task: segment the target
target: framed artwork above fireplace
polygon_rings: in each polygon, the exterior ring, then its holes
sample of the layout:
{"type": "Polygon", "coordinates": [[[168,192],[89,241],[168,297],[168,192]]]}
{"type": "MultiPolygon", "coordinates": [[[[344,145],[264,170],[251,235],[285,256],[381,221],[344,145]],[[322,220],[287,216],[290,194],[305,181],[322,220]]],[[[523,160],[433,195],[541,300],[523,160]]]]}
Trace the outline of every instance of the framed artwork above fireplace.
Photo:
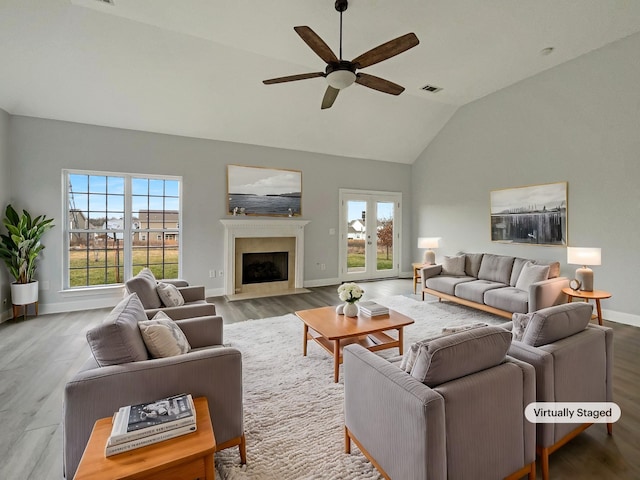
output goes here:
{"type": "Polygon", "coordinates": [[[233,215],[282,216],[292,217],[301,215],[302,179],[302,171],[235,165],[227,165],[227,213],[233,215]]]}

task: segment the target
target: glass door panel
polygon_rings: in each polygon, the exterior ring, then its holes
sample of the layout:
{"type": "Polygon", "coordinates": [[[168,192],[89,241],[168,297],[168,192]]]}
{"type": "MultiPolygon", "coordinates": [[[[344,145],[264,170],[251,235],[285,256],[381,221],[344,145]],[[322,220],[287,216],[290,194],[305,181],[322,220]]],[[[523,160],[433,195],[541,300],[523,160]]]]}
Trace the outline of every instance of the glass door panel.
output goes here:
{"type": "Polygon", "coordinates": [[[394,266],[394,210],[395,202],[384,202],[378,201],[376,205],[377,218],[376,233],[376,271],[384,271],[393,270],[394,266]]]}

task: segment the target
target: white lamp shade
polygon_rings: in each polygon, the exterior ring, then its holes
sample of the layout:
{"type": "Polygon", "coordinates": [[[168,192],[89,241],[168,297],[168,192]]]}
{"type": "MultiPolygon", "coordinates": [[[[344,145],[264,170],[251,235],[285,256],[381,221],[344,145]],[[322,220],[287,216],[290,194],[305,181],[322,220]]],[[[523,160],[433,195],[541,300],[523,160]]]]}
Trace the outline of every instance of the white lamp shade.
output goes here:
{"type": "Polygon", "coordinates": [[[440,237],[419,237],[418,240],[418,248],[427,248],[425,249],[437,248],[439,247],[439,243],[440,237]]]}
{"type": "Polygon", "coordinates": [[[601,248],[568,247],[567,250],[567,262],[571,264],[587,266],[601,265],[601,248]]]}

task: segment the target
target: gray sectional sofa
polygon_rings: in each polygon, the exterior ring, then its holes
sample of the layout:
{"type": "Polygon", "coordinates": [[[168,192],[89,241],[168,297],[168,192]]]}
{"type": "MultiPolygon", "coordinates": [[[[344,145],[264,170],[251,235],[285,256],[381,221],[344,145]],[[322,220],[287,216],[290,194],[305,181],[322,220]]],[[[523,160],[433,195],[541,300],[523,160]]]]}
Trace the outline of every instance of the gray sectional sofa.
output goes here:
{"type": "Polygon", "coordinates": [[[442,264],[427,266],[422,269],[422,299],[428,294],[486,311],[511,319],[513,313],[527,313],[565,302],[566,298],[561,289],[569,286],[569,279],[560,276],[560,264],[556,262],[550,264],[522,258],[484,253],[475,253],[445,257],[442,264]]]}

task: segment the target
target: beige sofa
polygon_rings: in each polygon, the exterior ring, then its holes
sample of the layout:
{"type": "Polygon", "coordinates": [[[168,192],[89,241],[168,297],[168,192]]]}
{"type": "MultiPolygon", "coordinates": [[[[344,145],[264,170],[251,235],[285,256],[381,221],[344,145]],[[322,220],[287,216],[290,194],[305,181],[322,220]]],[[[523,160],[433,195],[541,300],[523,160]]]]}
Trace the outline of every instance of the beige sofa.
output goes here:
{"type": "Polygon", "coordinates": [[[558,262],[547,264],[523,258],[485,253],[476,254],[462,254],[445,258],[442,264],[423,267],[421,272],[422,280],[422,300],[428,294],[435,296],[442,300],[448,300],[479,309],[511,319],[513,313],[526,313],[566,302],[566,296],[562,292],[562,288],[569,286],[568,278],[559,276],[560,266],[558,262]]]}

